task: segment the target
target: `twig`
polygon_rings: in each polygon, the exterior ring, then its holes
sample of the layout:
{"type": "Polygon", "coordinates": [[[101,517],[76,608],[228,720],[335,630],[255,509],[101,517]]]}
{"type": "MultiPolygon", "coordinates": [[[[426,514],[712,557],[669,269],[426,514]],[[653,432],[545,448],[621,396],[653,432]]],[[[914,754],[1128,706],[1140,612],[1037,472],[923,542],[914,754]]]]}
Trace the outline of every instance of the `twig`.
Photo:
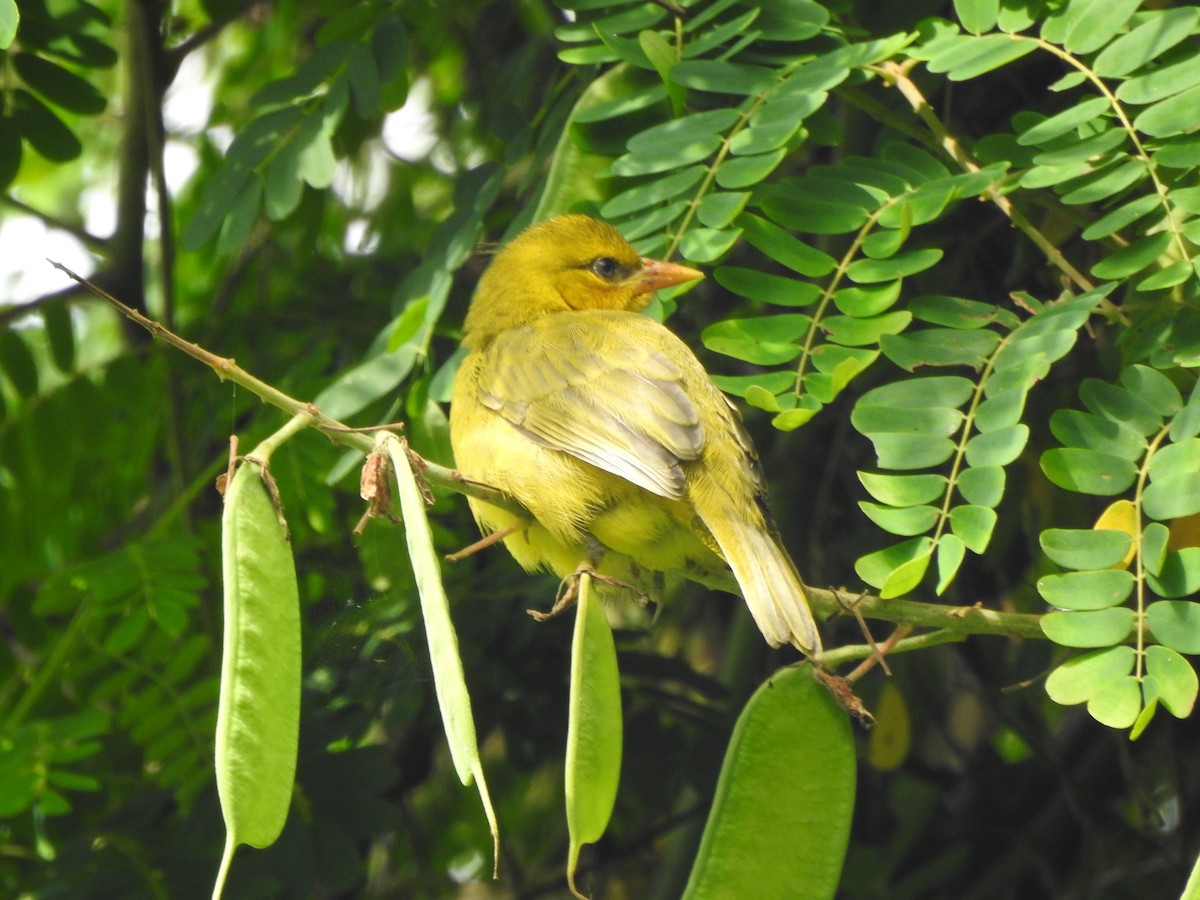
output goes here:
{"type": "MultiPolygon", "coordinates": [[[[809,602],[815,613],[828,618],[844,612],[849,601],[865,617],[914,627],[937,629],[933,634],[901,639],[889,652],[896,653],[912,648],[962,639],[972,634],[1044,639],[1039,615],[1000,612],[976,606],[956,607],[899,599],[890,599],[806,586],[809,602]]],[[[114,309],[164,342],[208,366],[222,379],[235,383],[292,416],[311,415],[312,425],[334,442],[368,453],[374,448],[372,440],[321,412],[315,405],[298,400],[245,371],[235,363],[181,337],[54,260],[50,263],[111,305],[114,309]]],[[[422,473],[431,484],[490,503],[531,521],[533,516],[511,497],[494,487],[466,479],[458,471],[421,459],[422,473]]],[[[821,658],[826,666],[868,656],[874,651],[868,646],[859,652],[847,647],[829,651],[821,658]]]]}

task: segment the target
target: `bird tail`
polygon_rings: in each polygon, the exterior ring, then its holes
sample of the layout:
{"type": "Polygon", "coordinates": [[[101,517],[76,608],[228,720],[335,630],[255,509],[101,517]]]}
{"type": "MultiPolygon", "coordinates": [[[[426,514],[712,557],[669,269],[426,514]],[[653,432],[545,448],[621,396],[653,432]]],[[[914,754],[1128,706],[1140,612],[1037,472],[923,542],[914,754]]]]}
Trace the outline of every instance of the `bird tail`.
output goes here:
{"type": "Polygon", "coordinates": [[[791,643],[807,656],[817,656],[822,650],[821,639],[808,604],[804,588],[793,562],[767,526],[762,523],[726,521],[716,529],[710,528],[741,589],[742,595],[761,632],[773,647],[791,643]]]}

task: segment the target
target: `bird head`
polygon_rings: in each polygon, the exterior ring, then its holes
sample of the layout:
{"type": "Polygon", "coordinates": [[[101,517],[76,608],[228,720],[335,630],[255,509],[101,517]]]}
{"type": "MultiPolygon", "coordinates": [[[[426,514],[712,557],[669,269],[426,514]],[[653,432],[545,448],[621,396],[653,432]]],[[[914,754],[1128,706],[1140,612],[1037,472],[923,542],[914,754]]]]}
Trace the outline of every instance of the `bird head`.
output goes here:
{"type": "Polygon", "coordinates": [[[480,281],[464,324],[465,340],[470,346],[481,346],[501,332],[553,313],[598,309],[639,311],[647,307],[654,290],[704,277],[700,271],[677,264],[642,258],[614,226],[584,215],[562,215],[528,227],[498,253],[480,281]]]}

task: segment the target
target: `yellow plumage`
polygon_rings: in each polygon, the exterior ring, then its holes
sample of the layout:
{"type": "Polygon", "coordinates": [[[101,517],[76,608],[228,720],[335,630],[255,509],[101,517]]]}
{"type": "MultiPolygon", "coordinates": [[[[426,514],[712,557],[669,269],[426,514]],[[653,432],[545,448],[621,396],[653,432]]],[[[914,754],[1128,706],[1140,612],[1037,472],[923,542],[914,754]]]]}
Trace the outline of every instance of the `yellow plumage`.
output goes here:
{"type": "MultiPolygon", "coordinates": [[[[730,569],[763,635],[774,646],[791,643],[810,656],[822,648],[799,578],[766,513],[756,456],[738,415],[686,345],[662,325],[640,314],[655,289],[702,277],[695,269],[643,259],[614,228],[587,216],[551,218],[524,231],[497,255],[481,280],[464,325],[465,356],[455,384],[449,423],[457,466],[464,476],[500,488],[527,508],[536,521],[503,541],[516,560],[528,570],[547,568],[565,577],[585,567],[622,581],[647,584],[657,573],[676,574],[717,586],[727,585],[730,569]]],[[[485,533],[504,530],[518,521],[510,512],[471,498],[472,510],[485,533]]]]}

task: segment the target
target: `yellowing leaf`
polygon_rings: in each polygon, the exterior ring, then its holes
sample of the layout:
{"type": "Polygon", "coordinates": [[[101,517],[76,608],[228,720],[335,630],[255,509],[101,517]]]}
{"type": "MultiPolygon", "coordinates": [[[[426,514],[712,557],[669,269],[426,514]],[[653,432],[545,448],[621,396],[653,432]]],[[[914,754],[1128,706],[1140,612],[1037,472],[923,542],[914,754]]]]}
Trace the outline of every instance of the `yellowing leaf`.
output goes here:
{"type": "Polygon", "coordinates": [[[900,690],[891,682],[887,682],[884,686],[875,710],[875,725],[868,734],[867,761],[877,771],[891,771],[902,765],[911,745],[911,725],[906,703],[900,690]]]}
{"type": "Polygon", "coordinates": [[[1120,531],[1130,535],[1134,539],[1123,559],[1112,568],[1127,568],[1132,562],[1136,554],[1136,541],[1138,537],[1138,526],[1136,510],[1133,503],[1128,500],[1122,499],[1113,502],[1102,513],[1094,525],[1094,530],[1111,530],[1120,531]]]}

